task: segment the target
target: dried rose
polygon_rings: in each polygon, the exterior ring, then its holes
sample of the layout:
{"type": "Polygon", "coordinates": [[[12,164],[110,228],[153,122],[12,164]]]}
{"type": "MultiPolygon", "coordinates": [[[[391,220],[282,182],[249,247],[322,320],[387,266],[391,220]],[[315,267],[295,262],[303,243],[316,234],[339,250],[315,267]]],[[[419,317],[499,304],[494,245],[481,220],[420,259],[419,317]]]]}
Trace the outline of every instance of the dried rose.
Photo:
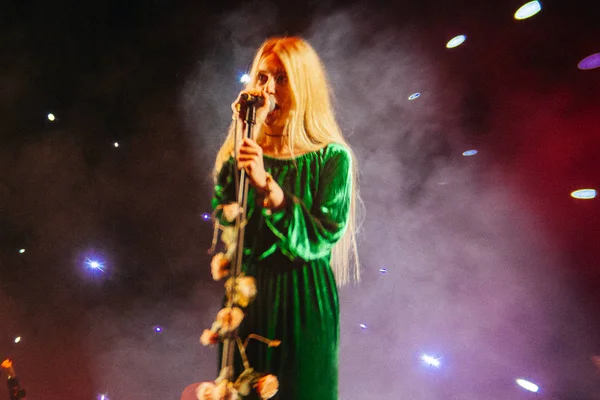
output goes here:
{"type": "Polygon", "coordinates": [[[218,325],[220,328],[219,333],[222,335],[226,333],[234,331],[241,323],[243,319],[244,315],[243,311],[237,307],[230,308],[222,308],[217,315],[215,323],[213,326],[218,325]]]}
{"type": "Polygon", "coordinates": [[[257,392],[262,399],[269,399],[273,397],[278,392],[279,384],[277,377],[273,375],[269,374],[269,375],[264,376],[257,381],[256,388],[257,392]]]}
{"type": "Polygon", "coordinates": [[[200,342],[203,346],[214,345],[218,343],[219,341],[219,337],[218,333],[211,331],[213,330],[205,329],[202,334],[200,338],[200,342]]]}
{"type": "Polygon", "coordinates": [[[236,279],[234,302],[238,304],[242,307],[246,307],[255,297],[257,292],[255,280],[253,277],[241,276],[236,279]]]}
{"type": "Polygon", "coordinates": [[[224,227],[221,236],[222,243],[223,242],[226,246],[228,248],[232,247],[230,246],[235,246],[237,239],[237,229],[234,227],[224,227]]]}
{"type": "Polygon", "coordinates": [[[229,222],[233,222],[241,212],[243,210],[242,209],[239,204],[234,202],[223,206],[222,214],[225,219],[229,222]]]}
{"type": "Polygon", "coordinates": [[[212,400],[238,400],[238,394],[237,390],[233,386],[233,384],[226,380],[221,380],[216,386],[213,392],[212,396],[212,400]]]}
{"type": "Polygon", "coordinates": [[[212,382],[203,382],[197,387],[196,392],[196,396],[198,400],[213,400],[213,395],[215,388],[215,384],[212,382]]]}
{"type": "Polygon", "coordinates": [[[214,280],[218,281],[229,275],[229,268],[230,260],[222,253],[217,253],[213,258],[211,262],[211,273],[214,280]]]}

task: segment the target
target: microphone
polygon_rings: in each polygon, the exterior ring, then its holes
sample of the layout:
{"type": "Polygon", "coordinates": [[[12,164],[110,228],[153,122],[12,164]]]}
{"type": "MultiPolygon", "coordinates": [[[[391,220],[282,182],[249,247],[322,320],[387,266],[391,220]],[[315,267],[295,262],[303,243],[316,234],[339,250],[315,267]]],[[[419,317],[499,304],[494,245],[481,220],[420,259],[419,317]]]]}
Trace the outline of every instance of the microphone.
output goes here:
{"type": "MultiPolygon", "coordinates": [[[[250,94],[248,93],[243,93],[240,97],[242,103],[243,103],[247,106],[253,106],[257,108],[263,107],[265,103],[265,99],[263,96],[250,94]]],[[[272,95],[268,95],[269,99],[269,113],[273,111],[276,106],[276,102],[272,95]]]]}

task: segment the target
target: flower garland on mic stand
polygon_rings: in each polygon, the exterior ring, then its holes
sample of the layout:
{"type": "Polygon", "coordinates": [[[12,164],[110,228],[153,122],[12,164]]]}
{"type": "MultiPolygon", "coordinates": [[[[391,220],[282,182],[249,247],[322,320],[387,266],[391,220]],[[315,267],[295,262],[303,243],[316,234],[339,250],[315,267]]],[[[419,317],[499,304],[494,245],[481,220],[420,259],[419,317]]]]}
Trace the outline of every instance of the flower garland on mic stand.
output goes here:
{"type": "MultiPolygon", "coordinates": [[[[209,254],[214,254],[220,237],[225,249],[213,256],[211,263],[211,273],[214,280],[219,281],[229,276],[225,283],[226,302],[224,307],[217,313],[216,318],[210,329],[205,329],[200,338],[200,343],[205,346],[215,345],[223,341],[223,358],[219,375],[214,381],[195,384],[195,395],[198,400],[235,400],[248,395],[254,389],[261,399],[269,399],[277,394],[279,386],[278,378],[274,375],[255,371],[251,366],[246,355],[246,350],[251,339],[258,340],[272,347],[278,347],[281,341],[268,339],[252,333],[244,341],[237,335],[237,330],[244,318],[243,308],[247,307],[257,294],[255,279],[240,272],[245,222],[245,204],[247,200],[248,184],[244,171],[242,171],[239,181],[238,201],[217,207],[213,213],[214,231],[212,244],[209,254]],[[235,378],[232,364],[233,356],[231,350],[236,344],[243,362],[244,370],[235,378]],[[221,225],[218,213],[225,222],[232,225],[221,225]]],[[[252,105],[246,109],[247,137],[251,137],[251,130],[254,123],[255,109],[252,105]]],[[[181,400],[187,400],[189,392],[187,388],[182,395],[181,400]]],[[[267,176],[266,192],[270,191],[270,176],[267,176]]],[[[269,206],[266,200],[265,208],[269,206]]]]}

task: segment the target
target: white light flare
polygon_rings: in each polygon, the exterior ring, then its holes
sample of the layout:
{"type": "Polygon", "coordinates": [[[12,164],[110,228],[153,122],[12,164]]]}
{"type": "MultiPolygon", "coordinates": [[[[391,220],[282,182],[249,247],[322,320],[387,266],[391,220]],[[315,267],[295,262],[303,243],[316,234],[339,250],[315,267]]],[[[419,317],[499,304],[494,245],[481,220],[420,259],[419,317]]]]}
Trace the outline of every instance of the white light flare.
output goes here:
{"type": "Polygon", "coordinates": [[[421,94],[417,92],[412,94],[408,97],[408,100],[412,100],[411,101],[416,99],[420,97],[421,94]]]}
{"type": "Polygon", "coordinates": [[[21,254],[23,254],[27,251],[23,248],[19,250],[20,255],[21,254]]]}
{"type": "Polygon", "coordinates": [[[240,81],[242,83],[246,83],[250,82],[250,75],[246,73],[241,76],[240,81]]]}
{"type": "Polygon", "coordinates": [[[463,43],[464,43],[466,39],[466,35],[462,34],[464,35],[459,35],[451,39],[446,45],[447,48],[453,48],[457,47],[463,43]]]}
{"type": "Polygon", "coordinates": [[[114,142],[113,145],[116,149],[117,148],[119,147],[119,143],[118,142],[114,142]]]}
{"type": "Polygon", "coordinates": [[[432,356],[425,354],[424,353],[421,357],[421,360],[426,364],[429,366],[432,366],[436,368],[440,368],[441,365],[440,358],[436,358],[432,356]]]}
{"type": "Polygon", "coordinates": [[[365,329],[367,329],[367,326],[364,324],[360,324],[360,326],[359,324],[360,328],[364,330],[365,329]]]}
{"type": "Polygon", "coordinates": [[[50,113],[47,115],[47,119],[52,122],[56,120],[56,118],[54,114],[50,113]]]}
{"type": "Polygon", "coordinates": [[[97,270],[101,272],[104,272],[104,264],[96,260],[87,259],[89,260],[86,260],[86,263],[89,268],[93,270],[97,270]]]}
{"type": "Polygon", "coordinates": [[[537,393],[539,390],[539,386],[531,382],[521,378],[517,379],[516,378],[516,383],[523,388],[531,392],[537,393]]]}
{"type": "Polygon", "coordinates": [[[537,1],[530,1],[522,6],[515,12],[514,17],[517,20],[521,20],[529,18],[541,11],[541,4],[537,1]]]}
{"type": "Polygon", "coordinates": [[[14,339],[14,343],[17,344],[21,342],[22,338],[19,336],[14,339]]]}
{"type": "Polygon", "coordinates": [[[462,153],[462,155],[466,157],[471,156],[477,155],[478,151],[474,149],[471,150],[468,150],[462,153]]]}
{"type": "Polygon", "coordinates": [[[571,193],[571,197],[578,199],[593,199],[596,197],[597,193],[595,189],[581,189],[574,191],[571,193]]]}

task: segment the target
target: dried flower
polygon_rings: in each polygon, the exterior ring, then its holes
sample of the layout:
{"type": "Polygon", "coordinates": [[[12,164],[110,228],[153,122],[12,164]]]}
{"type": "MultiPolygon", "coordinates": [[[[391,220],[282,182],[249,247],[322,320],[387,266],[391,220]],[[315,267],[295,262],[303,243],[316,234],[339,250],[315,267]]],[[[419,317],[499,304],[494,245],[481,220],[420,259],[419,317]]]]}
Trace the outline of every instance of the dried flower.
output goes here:
{"type": "Polygon", "coordinates": [[[221,309],[217,315],[216,320],[214,325],[213,323],[213,330],[219,329],[219,334],[223,335],[227,333],[235,330],[241,323],[243,319],[244,315],[243,311],[237,307],[230,308],[225,308],[221,309]]]}
{"type": "Polygon", "coordinates": [[[196,396],[198,400],[213,400],[213,394],[215,390],[215,384],[212,382],[203,382],[197,387],[196,392],[196,396]]]}
{"type": "Polygon", "coordinates": [[[242,307],[246,307],[254,298],[256,295],[257,290],[256,287],[255,278],[246,276],[241,276],[236,279],[234,302],[238,304],[242,307]]]}
{"type": "Polygon", "coordinates": [[[219,341],[219,337],[218,333],[208,329],[205,329],[202,334],[200,338],[200,342],[203,346],[214,345],[218,343],[219,341]]]}
{"type": "Polygon", "coordinates": [[[230,260],[226,257],[224,253],[221,252],[216,254],[213,258],[211,262],[211,273],[214,280],[218,281],[229,275],[229,268],[230,260]]]}
{"type": "Polygon", "coordinates": [[[278,391],[279,387],[279,383],[277,377],[273,375],[269,374],[264,376],[257,381],[256,388],[257,392],[262,399],[269,399],[273,397],[278,391]]]}
{"type": "Polygon", "coordinates": [[[233,302],[241,307],[247,307],[249,303],[253,300],[257,292],[255,278],[246,276],[242,273],[236,278],[229,278],[225,284],[226,291],[228,296],[232,296],[233,302]]]}
{"type": "Polygon", "coordinates": [[[225,219],[229,222],[233,222],[241,212],[243,210],[242,209],[239,204],[234,202],[223,206],[222,214],[225,219]]]}
{"type": "Polygon", "coordinates": [[[221,235],[221,239],[228,249],[231,247],[236,245],[237,237],[237,229],[234,227],[224,227],[221,235]]]}
{"type": "Polygon", "coordinates": [[[232,383],[227,380],[221,380],[216,386],[214,391],[212,395],[212,400],[235,400],[239,399],[237,390],[234,388],[232,383]]]}

